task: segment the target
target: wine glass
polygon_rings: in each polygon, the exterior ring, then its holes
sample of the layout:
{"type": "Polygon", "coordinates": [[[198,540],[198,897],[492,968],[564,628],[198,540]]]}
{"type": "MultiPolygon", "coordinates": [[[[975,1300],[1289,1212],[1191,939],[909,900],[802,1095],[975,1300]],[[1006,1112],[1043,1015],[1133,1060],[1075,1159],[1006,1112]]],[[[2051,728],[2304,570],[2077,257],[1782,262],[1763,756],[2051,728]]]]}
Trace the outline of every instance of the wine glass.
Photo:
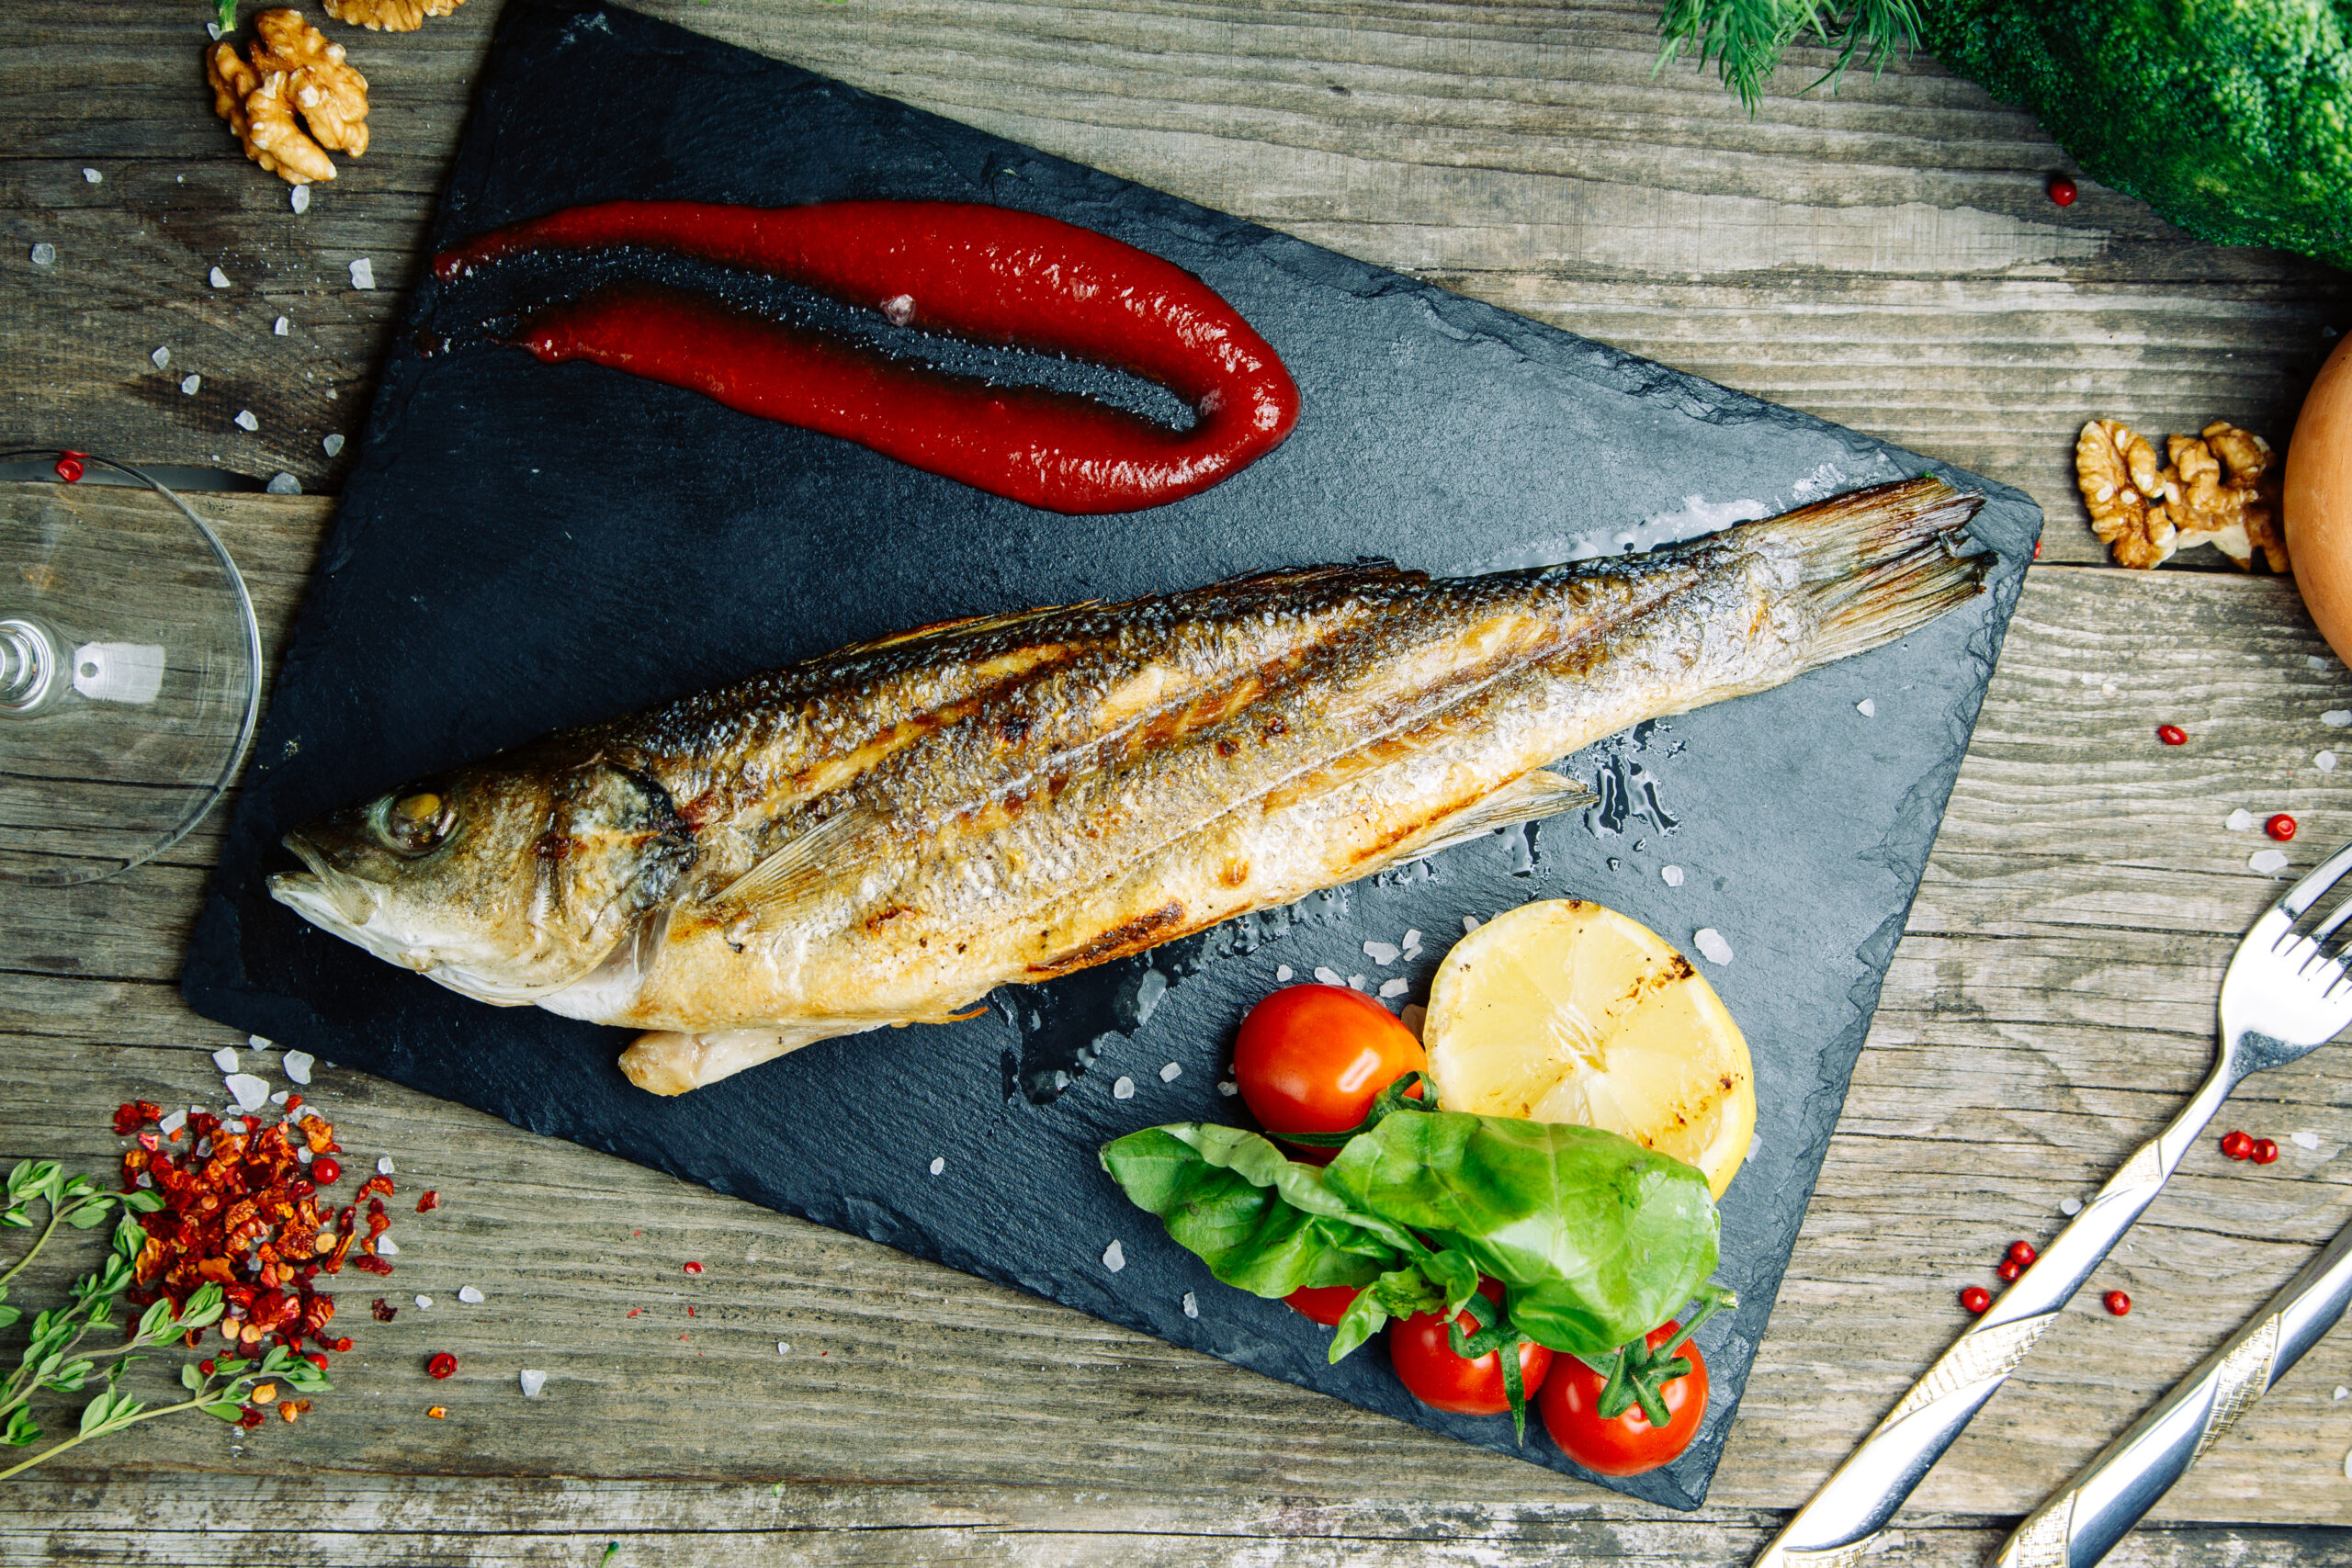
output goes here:
{"type": "Polygon", "coordinates": [[[0,452],[0,462],[53,458],[56,481],[0,484],[0,881],[60,886],[94,882],[153,859],[191,831],[233,782],[254,731],[262,683],[258,626],[242,575],[210,525],[176,493],[130,465],[85,453],[37,449],[0,452]]]}

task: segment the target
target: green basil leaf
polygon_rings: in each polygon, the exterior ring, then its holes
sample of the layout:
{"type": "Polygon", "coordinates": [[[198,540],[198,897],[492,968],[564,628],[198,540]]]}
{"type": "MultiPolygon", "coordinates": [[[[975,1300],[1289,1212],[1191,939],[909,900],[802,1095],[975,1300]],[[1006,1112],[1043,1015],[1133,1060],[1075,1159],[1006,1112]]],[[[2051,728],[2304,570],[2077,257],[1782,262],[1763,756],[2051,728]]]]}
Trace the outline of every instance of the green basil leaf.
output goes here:
{"type": "Polygon", "coordinates": [[[1510,1318],[1521,1333],[1556,1350],[1599,1357],[1654,1327],[1687,1302],[1717,1261],[1719,1222],[1704,1179],[1695,1168],[1597,1128],[1437,1111],[1388,1117],[1346,1147],[1323,1174],[1328,1190],[1347,1203],[1421,1233],[1506,1284],[1510,1318]]]}
{"type": "Polygon", "coordinates": [[[1202,1258],[1220,1280],[1262,1297],[1278,1299],[1307,1286],[1364,1285],[1400,1261],[1396,1248],[1347,1217],[1347,1208],[1323,1190],[1314,1168],[1294,1166],[1265,1140],[1235,1129],[1184,1125],[1143,1130],[1114,1141],[1102,1150],[1102,1164],[1137,1206],[1162,1218],[1172,1239],[1202,1258]]]}

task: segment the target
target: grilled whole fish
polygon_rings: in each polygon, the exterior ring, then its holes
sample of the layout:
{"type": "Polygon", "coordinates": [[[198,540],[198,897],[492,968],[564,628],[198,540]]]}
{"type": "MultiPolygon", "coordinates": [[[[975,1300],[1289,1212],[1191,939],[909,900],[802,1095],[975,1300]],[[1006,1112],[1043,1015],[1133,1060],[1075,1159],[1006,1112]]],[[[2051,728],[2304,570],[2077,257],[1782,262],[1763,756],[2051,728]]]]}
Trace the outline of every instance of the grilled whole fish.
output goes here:
{"type": "Polygon", "coordinates": [[[1982,591],[1990,557],[1956,551],[1979,499],[1925,478],[1861,491],[1649,554],[1450,581],[1374,564],[1271,572],[1164,597],[1028,611],[911,630],[610,722],[569,730],[317,818],[284,840],[308,869],[272,877],[272,894],[322,928],[472,998],[643,1030],[620,1062],[639,1087],[675,1095],[812,1042],[888,1025],[953,1021],[1001,984],[1046,981],[1590,798],[1543,765],[1632,724],[1766,688],[1903,636],[1982,591]]]}

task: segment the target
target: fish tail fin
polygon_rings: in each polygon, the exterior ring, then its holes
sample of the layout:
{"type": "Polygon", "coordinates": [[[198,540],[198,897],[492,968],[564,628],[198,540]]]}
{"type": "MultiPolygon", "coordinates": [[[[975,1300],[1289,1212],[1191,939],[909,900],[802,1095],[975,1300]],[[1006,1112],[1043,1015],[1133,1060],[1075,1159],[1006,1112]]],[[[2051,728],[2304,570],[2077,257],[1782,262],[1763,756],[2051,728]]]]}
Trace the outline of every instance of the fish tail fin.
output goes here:
{"type": "Polygon", "coordinates": [[[1812,598],[1815,635],[1804,657],[1804,668],[1816,668],[1898,639],[1984,592],[1996,557],[1990,551],[1961,554],[1964,528],[1984,502],[1981,494],[1961,491],[1940,479],[1929,476],[1849,491],[1752,526],[1770,532],[1772,549],[1793,551],[1800,564],[1803,591],[1812,598]]]}

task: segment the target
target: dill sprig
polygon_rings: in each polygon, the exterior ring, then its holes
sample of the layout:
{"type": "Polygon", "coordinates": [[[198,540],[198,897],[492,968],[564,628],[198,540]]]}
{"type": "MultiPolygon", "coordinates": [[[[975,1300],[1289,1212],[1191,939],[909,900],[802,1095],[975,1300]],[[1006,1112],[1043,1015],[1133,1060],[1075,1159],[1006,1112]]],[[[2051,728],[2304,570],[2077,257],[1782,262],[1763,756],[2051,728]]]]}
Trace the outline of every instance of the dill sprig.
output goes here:
{"type": "Polygon", "coordinates": [[[1856,0],[1849,9],[1815,0],[1667,0],[1660,22],[1662,44],[1656,69],[1661,71],[1688,49],[1695,51],[1699,67],[1715,62],[1724,84],[1736,93],[1752,117],[1783,51],[1806,33],[1839,52],[1831,68],[1803,91],[1827,85],[1834,93],[1848,68],[1859,58],[1876,74],[1899,53],[1907,54],[1917,48],[1919,22],[1916,0],[1856,0]]]}

